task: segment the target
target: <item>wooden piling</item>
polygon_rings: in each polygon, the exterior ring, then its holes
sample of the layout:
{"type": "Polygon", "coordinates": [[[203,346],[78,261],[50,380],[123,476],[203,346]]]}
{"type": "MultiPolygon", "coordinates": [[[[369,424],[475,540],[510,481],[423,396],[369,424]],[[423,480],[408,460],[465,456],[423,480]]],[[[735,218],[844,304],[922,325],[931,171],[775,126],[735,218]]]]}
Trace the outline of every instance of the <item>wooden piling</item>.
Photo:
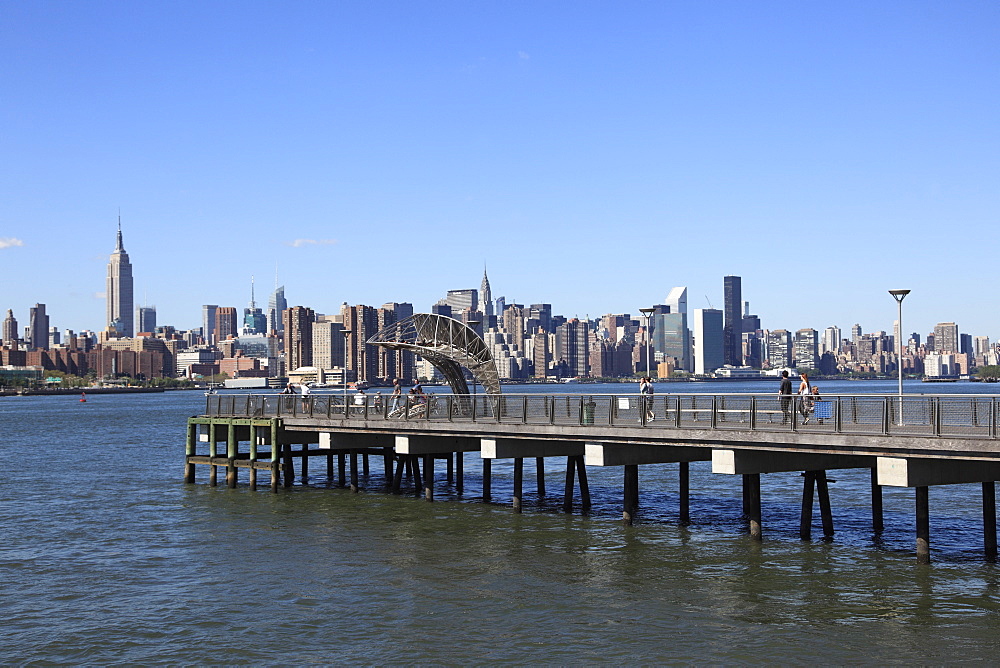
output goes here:
{"type": "Polygon", "coordinates": [[[482,459],[483,467],[482,483],[483,491],[482,497],[484,502],[489,502],[491,499],[491,467],[492,459],[482,459]]]}
{"type": "Polygon", "coordinates": [[[228,488],[236,488],[237,484],[237,470],[235,464],[238,448],[238,443],[236,439],[236,426],[232,420],[227,426],[227,461],[226,482],[228,488]]]}
{"type": "Polygon", "coordinates": [[[358,453],[354,450],[350,450],[350,491],[353,493],[358,493],[359,489],[358,474],[358,453]]]}
{"type": "Polygon", "coordinates": [[[518,513],[522,512],[523,475],[523,458],[514,458],[513,500],[513,510],[518,513]]]}
{"type": "Polygon", "coordinates": [[[821,520],[823,528],[824,538],[831,539],[834,535],[834,530],[831,505],[828,488],[828,480],[825,470],[815,471],[815,478],[817,494],[820,508],[821,520]]]}
{"type": "Polygon", "coordinates": [[[391,485],[391,492],[398,495],[401,491],[401,484],[406,466],[405,467],[404,455],[393,456],[396,466],[391,485]]]}
{"type": "Polygon", "coordinates": [[[192,456],[196,455],[197,437],[199,425],[189,422],[187,426],[186,439],[186,457],[184,473],[184,483],[195,483],[195,464],[188,459],[192,456]]]}
{"type": "Polygon", "coordinates": [[[589,510],[591,506],[591,500],[585,464],[584,455],[575,456],[577,472],[581,496],[582,510],[589,510]]]}
{"type": "Polygon", "coordinates": [[[803,474],[803,486],[801,510],[800,521],[800,538],[808,541],[811,537],[811,529],[813,505],[813,499],[815,483],[815,472],[806,470],[803,474]]]}
{"type": "Polygon", "coordinates": [[[287,443],[283,445],[284,451],[284,461],[283,465],[284,471],[284,477],[283,484],[286,489],[292,487],[294,478],[294,470],[292,454],[292,443],[287,443]]]}
{"type": "Polygon", "coordinates": [[[423,467],[424,465],[424,481],[423,485],[424,491],[424,497],[426,501],[434,501],[434,455],[424,455],[423,467]]]}
{"type": "Polygon", "coordinates": [[[744,474],[744,480],[748,489],[748,501],[749,503],[748,514],[750,534],[751,538],[757,540],[762,540],[761,504],[760,487],[760,474],[744,474]]]}
{"type": "Polygon", "coordinates": [[[690,505],[689,462],[679,462],[679,520],[682,525],[690,524],[690,505]]]}
{"type": "Polygon", "coordinates": [[[258,472],[256,466],[258,455],[259,427],[251,425],[250,430],[251,433],[249,459],[249,487],[250,491],[256,491],[257,487],[257,476],[258,472]]]}
{"type": "Polygon", "coordinates": [[[996,510],[996,498],[995,481],[982,482],[984,541],[984,550],[987,561],[996,562],[998,554],[996,510]]]}
{"type": "Polygon", "coordinates": [[[884,527],[883,512],[883,503],[882,486],[878,484],[878,480],[877,469],[873,467],[871,470],[872,526],[875,533],[881,533],[884,527]]]}
{"type": "MultiPolygon", "coordinates": [[[[209,423],[209,456],[214,459],[217,455],[216,430],[216,425],[213,419],[213,421],[209,423]]],[[[217,466],[213,464],[209,468],[209,486],[217,486],[217,466]]]]}
{"type": "Polygon", "coordinates": [[[565,512],[572,512],[573,489],[575,470],[575,464],[573,456],[568,456],[567,459],[563,506],[565,512]]]}
{"type": "Polygon", "coordinates": [[[919,486],[914,488],[915,492],[916,518],[916,554],[917,562],[923,564],[930,564],[930,553],[929,526],[929,495],[927,486],[919,486]]]}
{"type": "Polygon", "coordinates": [[[536,457],[536,489],[539,500],[542,500],[546,496],[545,481],[544,457],[536,457]]]}
{"type": "Polygon", "coordinates": [[[278,419],[272,419],[270,427],[271,457],[271,482],[270,484],[272,493],[278,493],[280,482],[280,459],[279,454],[280,450],[279,439],[279,423],[278,419]]]}

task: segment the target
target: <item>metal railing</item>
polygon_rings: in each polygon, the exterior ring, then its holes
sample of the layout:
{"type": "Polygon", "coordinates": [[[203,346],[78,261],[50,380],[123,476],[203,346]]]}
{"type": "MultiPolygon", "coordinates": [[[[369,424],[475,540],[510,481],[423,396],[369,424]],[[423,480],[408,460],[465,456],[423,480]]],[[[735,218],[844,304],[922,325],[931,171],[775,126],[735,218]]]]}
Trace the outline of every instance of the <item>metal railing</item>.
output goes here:
{"type": "Polygon", "coordinates": [[[943,438],[998,439],[998,397],[978,395],[836,395],[816,399],[769,394],[663,394],[648,398],[635,395],[545,395],[541,394],[467,395],[435,394],[392,397],[353,395],[346,398],[341,395],[253,395],[218,394],[206,397],[206,416],[322,418],[356,421],[416,421],[640,427],[648,429],[690,429],[934,437],[943,438]]]}

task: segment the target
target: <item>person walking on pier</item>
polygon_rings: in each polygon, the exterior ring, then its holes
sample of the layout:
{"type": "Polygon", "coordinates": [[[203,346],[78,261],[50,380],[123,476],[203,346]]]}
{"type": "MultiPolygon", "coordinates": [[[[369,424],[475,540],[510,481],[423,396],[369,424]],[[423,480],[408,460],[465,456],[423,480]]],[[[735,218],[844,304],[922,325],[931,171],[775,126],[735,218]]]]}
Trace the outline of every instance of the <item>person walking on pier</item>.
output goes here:
{"type": "Polygon", "coordinates": [[[792,392],[792,384],[788,370],[783,370],[781,374],[781,382],[779,390],[780,405],[783,416],[782,424],[788,424],[791,416],[790,407],[792,392]]]}
{"type": "Polygon", "coordinates": [[[807,374],[802,372],[800,375],[800,385],[798,389],[799,401],[798,409],[803,418],[803,424],[808,424],[809,420],[809,414],[813,404],[812,391],[807,374]]]}
{"type": "Polygon", "coordinates": [[[643,377],[640,382],[640,400],[645,418],[648,422],[654,420],[653,407],[653,395],[654,389],[650,377],[643,377]]]}
{"type": "Polygon", "coordinates": [[[401,385],[399,379],[395,378],[393,381],[392,402],[390,415],[394,413],[399,409],[402,396],[401,393],[401,385]]]}

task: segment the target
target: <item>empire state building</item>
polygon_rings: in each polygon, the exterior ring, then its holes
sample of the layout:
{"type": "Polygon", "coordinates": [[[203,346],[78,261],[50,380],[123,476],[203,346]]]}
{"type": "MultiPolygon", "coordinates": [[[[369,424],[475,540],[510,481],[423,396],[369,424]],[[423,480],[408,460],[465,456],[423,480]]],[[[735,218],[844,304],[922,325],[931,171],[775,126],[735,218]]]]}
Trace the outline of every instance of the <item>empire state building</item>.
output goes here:
{"type": "Polygon", "coordinates": [[[119,219],[116,248],[109,258],[106,285],[107,308],[106,313],[107,324],[114,327],[121,337],[134,337],[133,294],[133,283],[132,268],[128,255],[123,246],[121,227],[119,219]]]}

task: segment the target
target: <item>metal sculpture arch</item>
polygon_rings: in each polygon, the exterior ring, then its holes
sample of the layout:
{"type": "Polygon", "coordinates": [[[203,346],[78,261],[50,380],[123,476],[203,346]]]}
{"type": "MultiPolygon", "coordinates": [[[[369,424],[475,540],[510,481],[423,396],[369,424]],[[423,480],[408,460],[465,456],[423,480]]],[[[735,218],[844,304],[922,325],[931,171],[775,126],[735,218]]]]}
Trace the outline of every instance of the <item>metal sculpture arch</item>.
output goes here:
{"type": "Polygon", "coordinates": [[[462,369],[466,367],[489,395],[500,395],[501,388],[495,362],[487,345],[475,331],[460,321],[439,314],[418,313],[385,327],[369,339],[367,343],[397,350],[407,350],[419,355],[433,364],[444,376],[454,393],[464,395],[469,394],[469,389],[462,369]]]}

